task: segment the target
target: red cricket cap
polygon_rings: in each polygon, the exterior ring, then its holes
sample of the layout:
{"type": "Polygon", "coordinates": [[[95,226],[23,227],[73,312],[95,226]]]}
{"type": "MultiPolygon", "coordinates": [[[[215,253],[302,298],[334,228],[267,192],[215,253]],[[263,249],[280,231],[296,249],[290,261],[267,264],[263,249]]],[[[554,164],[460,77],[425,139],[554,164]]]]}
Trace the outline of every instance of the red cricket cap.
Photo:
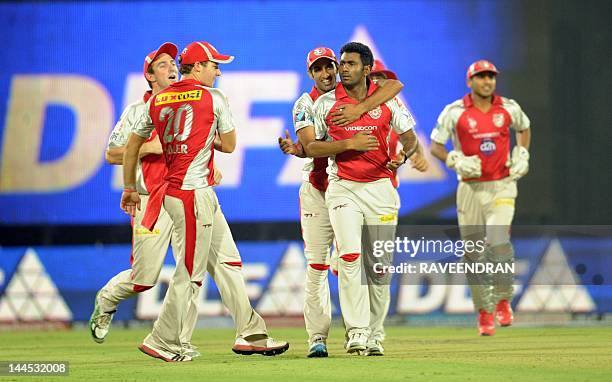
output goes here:
{"type": "Polygon", "coordinates": [[[385,75],[386,78],[389,79],[397,80],[397,75],[392,71],[388,70],[382,62],[382,61],[376,59],[375,58],[374,63],[372,70],[370,74],[381,74],[385,75]]]}
{"type": "Polygon", "coordinates": [[[479,73],[484,72],[492,72],[498,74],[499,72],[493,63],[489,61],[485,60],[480,60],[471,64],[468,68],[466,75],[468,79],[479,73]]]}
{"type": "Polygon", "coordinates": [[[232,62],[235,56],[220,54],[212,44],[204,41],[190,43],[187,47],[184,48],[179,57],[180,64],[194,64],[198,62],[212,61],[217,63],[224,64],[232,62]]]}
{"type": "Polygon", "coordinates": [[[170,42],[164,42],[158,49],[151,52],[145,57],[143,70],[143,74],[146,74],[152,62],[156,60],[158,56],[164,53],[169,54],[174,60],[178,52],[177,46],[170,42]]]}
{"type": "Polygon", "coordinates": [[[330,48],[324,47],[317,47],[309,52],[307,56],[307,69],[309,70],[313,63],[319,59],[323,58],[327,58],[338,64],[334,51],[330,48]]]}

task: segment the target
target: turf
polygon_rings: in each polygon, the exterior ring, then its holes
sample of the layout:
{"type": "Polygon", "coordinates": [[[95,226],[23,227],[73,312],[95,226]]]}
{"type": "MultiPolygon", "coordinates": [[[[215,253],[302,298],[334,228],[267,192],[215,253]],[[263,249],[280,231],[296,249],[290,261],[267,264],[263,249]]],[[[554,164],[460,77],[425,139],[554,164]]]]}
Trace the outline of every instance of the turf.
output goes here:
{"type": "MultiPolygon", "coordinates": [[[[298,328],[272,330],[273,336],[291,341],[291,349],[286,353],[278,357],[240,356],[231,353],[233,331],[225,329],[204,329],[196,331],[193,341],[204,355],[192,362],[171,364],[150,358],[139,352],[136,347],[148,331],[143,329],[131,330],[113,329],[104,344],[95,344],[84,330],[40,332],[0,332],[0,360],[66,360],[70,362],[70,377],[52,377],[57,380],[98,381],[178,381],[185,380],[208,381],[366,381],[496,381],[612,381],[612,327],[556,328],[500,328],[494,337],[482,338],[475,336],[475,328],[422,328],[394,327],[388,329],[385,357],[370,357],[347,355],[342,349],[343,333],[335,329],[329,342],[330,357],[325,359],[305,359],[307,348],[304,329],[298,328]]],[[[37,377],[0,377],[1,381],[43,380],[37,377]]]]}

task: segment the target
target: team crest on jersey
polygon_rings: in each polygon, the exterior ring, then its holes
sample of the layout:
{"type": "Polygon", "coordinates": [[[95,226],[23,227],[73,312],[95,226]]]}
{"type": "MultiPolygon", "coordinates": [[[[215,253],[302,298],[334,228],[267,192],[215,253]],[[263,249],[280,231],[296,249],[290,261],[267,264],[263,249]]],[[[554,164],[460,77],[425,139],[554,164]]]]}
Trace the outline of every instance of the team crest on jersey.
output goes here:
{"type": "Polygon", "coordinates": [[[470,117],[467,118],[467,119],[469,127],[471,130],[475,129],[477,125],[477,121],[474,119],[470,117]]]}
{"type": "Polygon", "coordinates": [[[497,113],[493,114],[493,123],[496,127],[500,128],[503,127],[503,126],[505,122],[505,118],[503,113],[497,113]]]}
{"type": "Polygon", "coordinates": [[[371,118],[376,119],[380,118],[380,117],[382,114],[382,110],[380,106],[377,106],[376,108],[368,112],[368,114],[371,118]]]}
{"type": "Polygon", "coordinates": [[[180,92],[170,92],[159,94],[155,99],[155,106],[162,105],[172,103],[193,101],[200,100],[202,96],[202,90],[190,90],[192,91],[180,92]]]}

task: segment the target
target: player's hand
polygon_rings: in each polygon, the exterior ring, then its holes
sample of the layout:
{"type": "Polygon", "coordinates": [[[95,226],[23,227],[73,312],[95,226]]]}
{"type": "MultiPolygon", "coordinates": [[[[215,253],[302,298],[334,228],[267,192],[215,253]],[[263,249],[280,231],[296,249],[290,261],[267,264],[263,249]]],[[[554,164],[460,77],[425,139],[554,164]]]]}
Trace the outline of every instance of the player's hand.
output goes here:
{"type": "Polygon", "coordinates": [[[420,150],[417,150],[416,152],[411,155],[408,159],[409,159],[413,168],[420,172],[424,172],[427,171],[428,167],[428,161],[420,150]]]}
{"type": "Polygon", "coordinates": [[[379,146],[378,139],[369,131],[363,131],[359,132],[349,139],[349,146],[351,150],[362,151],[370,151],[377,150],[379,146]]]}
{"type": "Polygon", "coordinates": [[[120,206],[123,211],[131,216],[135,216],[136,210],[140,210],[140,197],[137,191],[125,189],[122,194],[120,206]]]}
{"type": "Polygon", "coordinates": [[[294,144],[289,134],[289,130],[285,130],[285,138],[279,137],[278,139],[279,147],[283,152],[285,154],[295,155],[296,149],[294,144]]]}
{"type": "Polygon", "coordinates": [[[405,152],[401,149],[394,159],[392,159],[387,163],[386,168],[392,171],[395,171],[405,163],[405,152]]]}
{"type": "Polygon", "coordinates": [[[480,158],[476,155],[466,157],[462,152],[453,150],[454,151],[449,152],[446,161],[446,165],[450,168],[456,171],[458,175],[465,179],[474,178],[479,178],[482,174],[481,162],[480,158]]]}
{"type": "Polygon", "coordinates": [[[348,104],[344,104],[337,108],[331,115],[331,122],[338,126],[345,126],[359,119],[364,112],[360,105],[348,104]]]}
{"type": "Polygon", "coordinates": [[[220,184],[223,177],[222,173],[215,165],[213,168],[213,186],[216,186],[220,184]]]}
{"type": "Polygon", "coordinates": [[[519,179],[528,173],[529,169],[529,163],[530,155],[527,149],[518,145],[513,148],[510,163],[510,175],[511,179],[515,181],[519,179]]]}

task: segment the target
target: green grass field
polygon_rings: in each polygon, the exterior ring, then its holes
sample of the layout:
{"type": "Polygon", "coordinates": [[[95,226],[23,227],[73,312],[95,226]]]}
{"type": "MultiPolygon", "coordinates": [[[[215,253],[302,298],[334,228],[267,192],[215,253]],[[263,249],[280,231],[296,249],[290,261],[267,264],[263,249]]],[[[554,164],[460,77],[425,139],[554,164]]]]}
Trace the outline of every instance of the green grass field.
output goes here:
{"type": "MultiPolygon", "coordinates": [[[[171,364],[147,357],[135,348],[148,331],[113,329],[104,344],[98,345],[91,340],[88,332],[83,330],[65,331],[0,332],[0,361],[45,360],[66,360],[70,362],[70,377],[46,377],[55,380],[104,381],[173,381],[177,380],[212,381],[365,381],[498,381],[612,381],[612,327],[558,328],[500,328],[494,337],[482,338],[475,336],[475,328],[424,328],[390,327],[385,345],[387,354],[383,357],[366,357],[346,354],[342,349],[343,333],[335,329],[329,342],[330,357],[326,359],[306,359],[305,331],[301,328],[271,329],[273,336],[290,340],[292,346],[287,353],[277,357],[239,356],[232,353],[233,331],[226,329],[206,329],[196,331],[193,341],[204,355],[192,362],[171,364]]],[[[37,377],[0,377],[2,381],[43,380],[37,377]]]]}

